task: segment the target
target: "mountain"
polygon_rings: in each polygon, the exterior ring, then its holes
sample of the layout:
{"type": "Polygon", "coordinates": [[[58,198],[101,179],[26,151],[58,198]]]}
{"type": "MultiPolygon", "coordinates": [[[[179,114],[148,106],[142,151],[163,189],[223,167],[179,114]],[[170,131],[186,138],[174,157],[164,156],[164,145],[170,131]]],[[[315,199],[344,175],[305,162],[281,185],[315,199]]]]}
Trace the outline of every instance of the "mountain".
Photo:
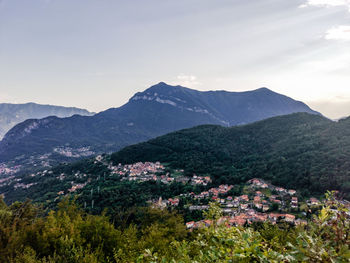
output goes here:
{"type": "Polygon", "coordinates": [[[142,183],[122,180],[114,168],[126,164],[133,164],[139,162],[160,162],[166,166],[166,172],[192,177],[193,174],[211,177],[212,183],[209,188],[224,184],[233,185],[238,188],[250,179],[255,178],[265,179],[275,185],[297,190],[302,199],[313,195],[320,196],[328,190],[341,190],[341,195],[350,200],[350,118],[337,122],[333,122],[321,116],[304,113],[297,113],[289,115],[274,117],[251,124],[234,127],[224,127],[216,125],[204,125],[178,131],[141,143],[127,147],[111,155],[105,155],[78,161],[71,164],[65,164],[37,172],[8,177],[0,181],[0,195],[4,194],[8,203],[29,198],[38,202],[52,205],[62,193],[76,192],[82,205],[85,202],[91,203],[92,193],[96,205],[102,210],[107,207],[130,207],[160,196],[167,198],[186,192],[198,191],[197,186],[179,184],[164,184],[152,182],[142,183]],[[73,185],[79,187],[78,191],[72,190],[73,185]]]}
{"type": "Polygon", "coordinates": [[[212,91],[202,92],[178,86],[171,86],[162,82],[142,92],[137,93],[124,105],[119,108],[113,108],[89,117],[76,115],[68,118],[49,117],[42,119],[36,119],[28,120],[17,125],[8,132],[0,144],[0,162],[5,162],[16,158],[16,163],[26,163],[31,165],[38,159],[41,163],[45,160],[54,161],[68,161],[77,158],[84,157],[104,152],[112,152],[131,144],[143,141],[177,130],[204,124],[214,124],[228,126],[249,123],[270,117],[298,112],[306,112],[318,114],[303,103],[276,93],[266,88],[245,92],[212,91]]]}
{"type": "Polygon", "coordinates": [[[49,116],[66,117],[70,117],[76,114],[89,116],[94,114],[86,110],[77,108],[47,105],[43,105],[34,103],[18,104],[0,103],[0,139],[12,128],[17,124],[22,122],[28,119],[35,119],[44,118],[49,116]]]}
{"type": "Polygon", "coordinates": [[[340,190],[346,197],[350,198],[350,118],[345,119],[338,122],[333,122],[321,116],[304,113],[299,113],[291,115],[276,117],[247,125],[229,128],[211,125],[200,126],[168,134],[146,142],[127,147],[112,155],[113,163],[133,163],[141,161],[158,161],[169,164],[172,168],[184,169],[190,174],[208,174],[212,176],[217,184],[224,183],[234,184],[243,182],[255,177],[266,179],[277,185],[295,189],[304,190],[304,194],[316,193],[321,194],[328,190],[340,190]]]}

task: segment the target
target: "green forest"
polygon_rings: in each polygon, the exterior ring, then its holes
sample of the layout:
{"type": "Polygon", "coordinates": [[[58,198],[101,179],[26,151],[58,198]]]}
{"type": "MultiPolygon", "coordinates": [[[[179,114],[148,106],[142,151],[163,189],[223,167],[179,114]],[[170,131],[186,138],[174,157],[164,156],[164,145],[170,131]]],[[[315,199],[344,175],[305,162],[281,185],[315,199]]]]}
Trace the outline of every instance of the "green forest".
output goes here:
{"type": "Polygon", "coordinates": [[[349,199],[350,143],[350,118],[336,123],[317,115],[294,114],[288,116],[278,117],[248,125],[229,128],[211,125],[200,126],[172,133],[143,143],[128,147],[112,155],[103,155],[100,162],[95,158],[58,166],[35,174],[19,175],[20,183],[31,187],[14,187],[14,183],[4,184],[0,190],[6,197],[0,199],[0,262],[32,263],[37,262],[190,262],[350,262],[350,230],[349,211],[339,199],[349,199]],[[250,178],[261,178],[276,185],[296,189],[300,202],[311,196],[322,197],[327,190],[338,190],[336,197],[328,191],[322,206],[314,213],[308,213],[306,225],[290,224],[284,221],[274,224],[269,221],[247,223],[243,226],[229,226],[222,220],[223,216],[218,203],[211,203],[209,210],[191,212],[180,202],[179,207],[156,208],[148,203],[161,197],[165,199],[192,192],[197,194],[222,184],[229,184],[234,186],[227,195],[237,196],[244,192],[245,184],[250,178]],[[177,182],[166,184],[159,181],[140,182],[124,180],[119,176],[111,175],[110,164],[130,164],[142,161],[160,162],[165,165],[162,174],[180,174],[184,177],[194,175],[209,175],[213,181],[206,186],[177,182]],[[188,230],[185,223],[204,219],[206,226],[188,230]],[[84,186],[71,193],[68,189],[80,184],[84,186]]]}
{"type": "Polygon", "coordinates": [[[328,201],[319,214],[308,225],[298,226],[293,226],[286,224],[273,225],[269,223],[253,224],[242,227],[227,227],[224,223],[220,224],[218,220],[221,216],[217,203],[212,203],[209,210],[205,214],[206,218],[211,222],[210,226],[193,231],[187,231],[182,217],[174,212],[149,208],[137,209],[130,220],[130,213],[119,214],[120,218],[129,218],[129,220],[115,220],[104,213],[93,215],[87,213],[77,206],[74,200],[64,199],[55,210],[45,210],[29,202],[16,202],[8,206],[0,199],[0,262],[32,263],[119,262],[259,262],[350,262],[350,224],[346,214],[347,210],[329,194],[328,201]]]}
{"type": "MultiPolygon", "coordinates": [[[[345,199],[350,199],[350,118],[337,122],[333,122],[321,116],[301,113],[273,118],[248,125],[228,128],[212,125],[200,126],[168,134],[146,142],[127,147],[111,155],[104,155],[104,159],[115,164],[129,164],[148,161],[164,163],[170,169],[183,169],[185,174],[190,176],[194,174],[211,176],[213,180],[211,186],[217,186],[221,184],[240,185],[253,178],[262,178],[276,185],[298,190],[302,197],[321,196],[328,190],[339,190],[345,199]]],[[[147,200],[161,196],[168,198],[175,195],[192,191],[197,192],[204,189],[197,189],[193,186],[178,184],[167,185],[149,182],[143,184],[131,182],[121,182],[118,177],[109,177],[110,171],[107,166],[95,162],[93,158],[70,164],[63,164],[50,169],[49,173],[39,175],[34,177],[28,172],[17,176],[23,184],[34,184],[29,188],[18,188],[14,190],[13,184],[1,185],[0,192],[5,193],[5,202],[10,203],[17,201],[23,201],[27,198],[43,203],[55,199],[58,191],[70,189],[72,180],[76,183],[86,183],[87,179],[91,180],[83,190],[83,196],[79,201],[90,203],[94,199],[96,208],[101,207],[97,212],[101,212],[106,206],[97,204],[113,204],[117,207],[143,203],[147,200]],[[88,177],[76,178],[75,173],[86,173],[88,177]],[[64,180],[58,179],[63,172],[65,176],[64,180]]]]}
{"type": "Polygon", "coordinates": [[[216,184],[226,183],[231,184],[241,183],[256,177],[271,181],[274,185],[279,185],[289,188],[301,190],[305,196],[322,194],[328,190],[341,190],[346,198],[350,198],[350,118],[336,122],[331,121],[321,116],[302,113],[289,115],[273,118],[247,125],[227,128],[213,125],[207,125],[179,131],[142,143],[127,147],[112,155],[111,159],[116,163],[133,163],[139,161],[157,161],[168,163],[171,167],[184,169],[189,174],[209,174],[213,177],[216,184]]]}

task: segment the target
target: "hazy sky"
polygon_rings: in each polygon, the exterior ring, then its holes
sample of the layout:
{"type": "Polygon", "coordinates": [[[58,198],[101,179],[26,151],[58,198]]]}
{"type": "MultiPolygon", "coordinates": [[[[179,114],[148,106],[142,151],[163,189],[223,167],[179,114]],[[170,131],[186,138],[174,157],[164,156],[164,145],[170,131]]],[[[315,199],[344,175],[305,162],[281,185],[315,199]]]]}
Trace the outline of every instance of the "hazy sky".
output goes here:
{"type": "Polygon", "coordinates": [[[0,102],[32,102],[82,107],[95,112],[124,104],[133,94],[161,81],[202,90],[217,90],[242,91],[265,87],[303,101],[328,116],[334,118],[350,115],[350,0],[122,0],[0,0],[0,102]]]}

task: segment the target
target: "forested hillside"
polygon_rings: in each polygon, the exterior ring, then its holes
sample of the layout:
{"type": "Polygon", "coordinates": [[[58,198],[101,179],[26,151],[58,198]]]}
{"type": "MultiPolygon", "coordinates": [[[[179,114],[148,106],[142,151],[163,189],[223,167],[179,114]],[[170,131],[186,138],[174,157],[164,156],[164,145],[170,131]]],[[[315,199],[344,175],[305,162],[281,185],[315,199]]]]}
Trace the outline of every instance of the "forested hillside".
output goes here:
{"type": "MultiPolygon", "coordinates": [[[[112,155],[105,155],[71,164],[66,164],[33,174],[27,174],[2,183],[1,190],[10,205],[6,205],[0,198],[0,262],[197,262],[347,262],[350,257],[349,246],[349,217],[348,202],[338,199],[349,195],[350,118],[336,123],[320,116],[305,114],[295,114],[270,119],[249,125],[230,128],[208,125],[180,131],[157,138],[148,142],[128,147],[112,155]],[[219,198],[244,194],[248,187],[241,184],[252,177],[263,178],[278,185],[297,189],[300,204],[290,217],[299,219],[289,223],[285,219],[274,221],[272,217],[280,217],[285,208],[272,205],[265,221],[248,220],[243,224],[228,225],[232,217],[224,216],[224,211],[219,203],[211,204],[199,214],[190,211],[188,204],[183,203],[193,192],[198,194],[220,184],[232,184],[233,188],[219,198]],[[322,195],[327,190],[336,189],[342,191],[334,195],[327,194],[328,200],[317,202],[316,206],[306,205],[305,200],[312,194],[322,195]],[[193,174],[211,176],[212,180],[209,185],[178,182],[193,174]],[[154,166],[159,167],[151,177],[174,178],[172,183],[160,181],[141,181],[145,169],[154,166]],[[161,198],[170,199],[182,195],[177,206],[167,205],[160,210],[161,198]],[[118,163],[134,163],[139,161],[161,161],[164,165],[157,163],[142,163],[126,166],[118,163]],[[190,220],[198,220],[199,227],[186,231],[190,220]],[[30,198],[42,205],[43,209],[28,202],[13,202],[30,198]],[[147,167],[139,171],[140,181],[131,175],[138,166],[147,167]]],[[[238,207],[237,213],[253,213],[257,216],[264,216],[251,209],[245,211],[238,207]]],[[[264,190],[267,195],[269,188],[264,190]]]]}
{"type": "Polygon", "coordinates": [[[161,196],[168,198],[179,194],[196,190],[194,186],[180,183],[166,184],[160,184],[152,181],[141,183],[130,181],[124,181],[108,168],[112,162],[117,167],[119,163],[126,164],[132,164],[141,161],[160,162],[168,166],[163,173],[177,174],[176,169],[183,169],[183,175],[191,178],[193,174],[210,176],[212,180],[211,185],[215,187],[221,184],[239,185],[254,177],[264,179],[275,185],[298,190],[303,197],[323,195],[327,190],[340,190],[343,197],[350,198],[350,119],[346,119],[337,123],[320,116],[307,114],[294,114],[286,116],[273,118],[249,125],[229,128],[211,125],[201,126],[176,132],[139,144],[127,147],[112,155],[104,155],[102,162],[98,162],[94,159],[83,160],[73,164],[66,164],[35,174],[28,173],[4,180],[0,187],[0,193],[5,194],[5,200],[11,202],[28,198],[44,203],[50,202],[56,198],[58,192],[63,191],[67,192],[75,183],[83,185],[81,202],[88,202],[90,207],[92,198],[95,202],[95,212],[100,212],[105,207],[126,207],[138,204],[145,204],[147,200],[161,196]]]}
{"type": "Polygon", "coordinates": [[[277,185],[304,190],[304,194],[321,193],[331,189],[341,190],[348,198],[350,191],[350,118],[337,122],[333,122],[321,116],[299,113],[286,116],[272,118],[249,125],[228,128],[210,125],[202,126],[176,132],[139,144],[127,147],[111,156],[114,163],[133,163],[139,161],[158,161],[169,163],[171,167],[185,169],[188,173],[211,174],[215,179],[216,183],[239,183],[254,177],[266,179],[277,185]]]}

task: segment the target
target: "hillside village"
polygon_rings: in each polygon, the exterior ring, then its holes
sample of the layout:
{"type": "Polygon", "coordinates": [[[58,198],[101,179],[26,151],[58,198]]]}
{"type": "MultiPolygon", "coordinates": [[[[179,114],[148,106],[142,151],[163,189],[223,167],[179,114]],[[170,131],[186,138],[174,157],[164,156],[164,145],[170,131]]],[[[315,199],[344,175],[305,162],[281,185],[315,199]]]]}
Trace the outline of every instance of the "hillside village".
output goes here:
{"type": "MultiPolygon", "coordinates": [[[[213,201],[218,202],[222,210],[223,216],[218,222],[224,222],[229,225],[243,225],[247,223],[269,221],[274,224],[281,221],[293,224],[306,224],[306,216],[311,210],[320,206],[321,202],[315,198],[311,198],[303,204],[305,211],[301,212],[296,190],[287,189],[269,184],[262,180],[257,178],[248,181],[244,190],[246,194],[234,197],[226,194],[234,187],[231,185],[221,185],[216,188],[212,188],[199,194],[190,193],[188,194],[183,194],[178,197],[167,200],[159,200],[153,204],[158,207],[175,206],[179,205],[181,199],[189,198],[198,204],[192,205],[190,200],[188,207],[189,211],[197,210],[204,211],[209,208],[208,202],[213,201]]],[[[209,224],[209,221],[200,221],[196,222],[192,221],[185,224],[190,229],[209,224]]]]}
{"type": "MultiPolygon", "coordinates": [[[[187,200],[185,207],[192,211],[196,210],[203,211],[208,210],[210,201],[215,201],[219,203],[225,216],[221,220],[229,224],[242,225],[253,222],[262,221],[269,221],[275,224],[280,221],[284,221],[293,224],[306,224],[306,216],[321,205],[320,199],[312,198],[300,203],[297,191],[292,189],[287,189],[270,184],[261,179],[255,178],[247,181],[245,189],[246,194],[233,197],[228,194],[234,185],[221,185],[217,187],[213,187],[198,194],[192,193],[183,193],[178,196],[163,200],[161,197],[157,200],[148,200],[152,205],[160,208],[175,207],[179,206],[181,200],[187,200]]],[[[145,182],[146,181],[158,181],[167,184],[174,182],[181,182],[185,184],[200,185],[206,186],[212,182],[210,176],[198,176],[194,174],[191,178],[182,175],[183,170],[177,170],[175,176],[165,171],[165,167],[158,162],[154,163],[150,162],[140,162],[135,164],[114,166],[110,164],[109,167],[114,175],[122,176],[122,180],[145,182]]],[[[189,229],[209,224],[203,221],[195,222],[191,221],[186,224],[189,229]]]]}
{"type": "Polygon", "coordinates": [[[16,173],[20,170],[20,166],[19,165],[11,167],[3,163],[1,163],[0,166],[0,176],[3,175],[3,176],[7,176],[12,175],[16,173]]]}
{"type": "MultiPolygon", "coordinates": [[[[195,186],[199,186],[205,190],[198,193],[191,192],[182,194],[166,199],[149,200],[148,203],[156,207],[170,209],[181,207],[190,211],[197,211],[202,212],[208,210],[210,202],[216,202],[220,205],[223,215],[220,222],[230,225],[243,225],[247,223],[269,221],[275,224],[281,221],[293,224],[306,224],[307,217],[321,206],[320,200],[313,198],[306,200],[299,200],[300,196],[296,190],[275,186],[261,179],[255,178],[245,183],[241,195],[234,196],[233,191],[234,185],[220,185],[213,188],[211,176],[199,176],[193,173],[192,177],[184,176],[184,171],[180,169],[174,170],[169,170],[165,165],[158,162],[141,162],[123,165],[122,164],[114,165],[101,156],[97,156],[94,161],[94,164],[102,165],[108,168],[109,173],[104,176],[115,177],[122,181],[126,181],[142,183],[149,181],[159,182],[164,184],[179,183],[195,186]]],[[[76,171],[72,175],[63,173],[55,175],[52,170],[45,170],[29,176],[33,178],[47,176],[55,176],[59,181],[64,182],[68,180],[69,184],[68,188],[59,190],[54,201],[58,200],[63,196],[77,192],[83,189],[94,180],[99,180],[100,176],[94,179],[89,175],[80,171],[76,171]]],[[[27,189],[38,183],[32,182],[22,183],[21,180],[10,176],[8,180],[4,179],[0,180],[1,185],[12,184],[14,190],[21,189],[27,189]]],[[[207,221],[191,221],[186,223],[187,229],[194,229],[211,223],[207,221]]]]}
{"type": "MultiPolygon", "coordinates": [[[[154,163],[150,162],[137,162],[139,163],[125,165],[119,164],[117,167],[109,163],[108,167],[111,171],[111,175],[117,175],[121,177],[121,180],[132,181],[144,182],[149,181],[158,181],[163,183],[168,184],[172,182],[187,183],[194,185],[202,185],[207,186],[211,181],[210,177],[206,176],[201,176],[193,175],[193,178],[181,175],[184,171],[179,169],[174,171],[174,174],[170,174],[170,172],[165,172],[165,166],[157,162],[154,163]]],[[[95,159],[102,161],[100,158],[95,159]]]]}

